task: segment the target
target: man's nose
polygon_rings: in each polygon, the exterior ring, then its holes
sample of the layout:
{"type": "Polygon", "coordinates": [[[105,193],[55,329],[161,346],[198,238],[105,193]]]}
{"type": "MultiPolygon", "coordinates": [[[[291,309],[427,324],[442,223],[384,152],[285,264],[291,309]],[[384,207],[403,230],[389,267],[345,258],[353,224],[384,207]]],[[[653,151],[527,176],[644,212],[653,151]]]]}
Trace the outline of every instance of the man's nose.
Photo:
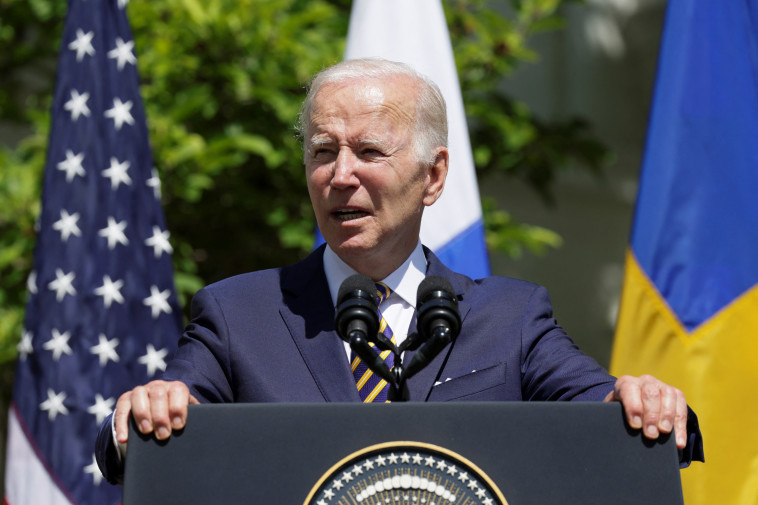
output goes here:
{"type": "Polygon", "coordinates": [[[332,187],[341,189],[351,187],[356,187],[361,184],[356,174],[357,162],[358,161],[350,150],[344,148],[339,151],[334,163],[334,173],[331,182],[332,187]]]}

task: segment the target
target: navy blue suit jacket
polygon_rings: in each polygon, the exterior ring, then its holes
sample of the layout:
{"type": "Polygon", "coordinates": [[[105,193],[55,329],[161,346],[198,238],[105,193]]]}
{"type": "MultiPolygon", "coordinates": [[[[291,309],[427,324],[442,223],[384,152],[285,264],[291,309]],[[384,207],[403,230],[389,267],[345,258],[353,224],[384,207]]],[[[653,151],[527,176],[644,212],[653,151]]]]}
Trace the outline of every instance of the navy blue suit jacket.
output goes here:
{"type": "MultiPolygon", "coordinates": [[[[208,286],[197,293],[192,301],[192,319],[181,338],[178,349],[162,378],[185,382],[199,402],[360,402],[343,343],[334,330],[334,309],[323,267],[323,246],[296,265],[239,275],[208,286]]],[[[460,334],[427,367],[408,380],[411,401],[504,401],[577,400],[600,401],[612,390],[615,380],[596,361],[582,353],[554,319],[548,293],[542,286],[500,276],[474,280],[449,270],[427,248],[428,275],[440,275],[450,281],[458,298],[462,321],[460,334]]],[[[99,465],[108,480],[117,483],[123,470],[115,455],[108,418],[101,429],[96,449],[99,465]]],[[[417,331],[415,317],[408,334],[417,331]]],[[[697,418],[691,413],[694,428],[697,432],[697,418]]],[[[692,450],[682,459],[692,460],[692,450]]]]}
{"type": "MultiPolygon", "coordinates": [[[[164,374],[165,380],[183,380],[201,402],[341,402],[360,401],[342,341],[334,329],[334,309],[323,268],[323,249],[319,249],[301,262],[291,266],[236,276],[204,288],[194,296],[192,307],[193,319],[181,339],[179,348],[164,374]]],[[[450,271],[427,249],[428,275],[441,275],[451,282],[458,297],[462,323],[460,335],[424,369],[408,381],[411,401],[602,400],[612,388],[615,379],[592,359],[581,352],[554,319],[546,290],[533,284],[502,277],[491,277],[476,281],[450,271]]],[[[408,332],[415,332],[415,318],[408,332]]]]}

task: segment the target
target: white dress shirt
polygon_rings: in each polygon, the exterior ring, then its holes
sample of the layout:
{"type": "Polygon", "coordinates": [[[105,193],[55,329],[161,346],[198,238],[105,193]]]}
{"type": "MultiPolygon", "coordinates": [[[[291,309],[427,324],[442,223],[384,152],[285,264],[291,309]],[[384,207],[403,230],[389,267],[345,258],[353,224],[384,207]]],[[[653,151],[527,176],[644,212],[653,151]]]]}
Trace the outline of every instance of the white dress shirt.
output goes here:
{"type": "MultiPolygon", "coordinates": [[[[398,347],[406,339],[409,327],[416,308],[416,298],[418,287],[425,277],[427,268],[427,262],[420,242],[418,242],[414,250],[401,266],[381,281],[392,290],[391,296],[378,307],[392,330],[398,347]]],[[[332,299],[333,305],[336,306],[339,289],[344,280],[357,273],[336,255],[327,244],[323,258],[324,268],[332,299]]],[[[349,360],[351,352],[349,344],[345,342],[345,349],[349,360]]]]}

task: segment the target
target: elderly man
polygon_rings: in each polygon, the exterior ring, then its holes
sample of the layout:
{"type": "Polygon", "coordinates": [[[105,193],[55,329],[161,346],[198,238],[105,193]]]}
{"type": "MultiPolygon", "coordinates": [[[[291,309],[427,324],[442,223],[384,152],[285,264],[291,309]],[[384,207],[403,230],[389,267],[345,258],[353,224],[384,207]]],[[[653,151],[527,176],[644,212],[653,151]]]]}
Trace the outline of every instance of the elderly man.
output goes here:
{"type": "Polygon", "coordinates": [[[444,101],[436,85],[404,65],[381,60],[352,60],[327,69],[314,78],[301,114],[307,184],[317,222],[327,243],[298,264],[234,277],[202,289],[193,299],[192,318],[162,379],[134,389],[120,396],[111,426],[107,420],[98,438],[98,459],[107,478],[113,482],[119,479],[120,459],[115,442],[126,444],[130,411],[141,431],[163,439],[186,424],[188,404],[204,402],[318,402],[361,401],[351,365],[350,350],[334,331],[334,316],[338,289],[344,279],[357,272],[389,287],[390,292],[379,308],[399,342],[415,330],[416,289],[427,274],[448,278],[456,292],[462,316],[461,333],[427,367],[408,381],[411,399],[425,401],[589,400],[622,401],[629,424],[651,438],[674,431],[678,448],[689,447],[685,459],[702,454],[695,417],[688,409],[682,392],[649,376],[613,378],[592,359],[581,353],[553,318],[545,288],[501,276],[474,280],[448,270],[418,239],[423,210],[441,197],[448,169],[447,126],[444,101]]]}

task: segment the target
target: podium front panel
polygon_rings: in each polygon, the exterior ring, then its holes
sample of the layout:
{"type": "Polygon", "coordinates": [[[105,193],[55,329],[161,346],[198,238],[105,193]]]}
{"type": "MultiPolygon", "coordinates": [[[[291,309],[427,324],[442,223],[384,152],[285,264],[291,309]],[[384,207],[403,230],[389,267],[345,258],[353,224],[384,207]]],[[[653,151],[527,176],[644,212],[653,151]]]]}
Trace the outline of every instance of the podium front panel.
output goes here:
{"type": "MultiPolygon", "coordinates": [[[[592,504],[683,504],[677,452],[672,435],[650,442],[624,423],[621,405],[586,402],[492,402],[484,403],[328,404],[235,404],[190,406],[187,427],[164,442],[137,433],[132,425],[128,447],[123,505],[188,505],[233,504],[304,505],[309,498],[316,505],[316,486],[351,468],[337,468],[340,461],[352,466],[351,457],[365,453],[369,447],[379,447],[418,463],[418,468],[412,472],[440,492],[445,478],[429,476],[434,457],[412,447],[436,447],[466,463],[487,482],[511,505],[592,504]],[[393,452],[404,443],[412,448],[393,452]]],[[[414,493],[388,495],[388,505],[433,505],[413,502],[414,493]]],[[[497,503],[471,482],[468,492],[478,491],[482,504],[497,503]]],[[[340,505],[327,490],[319,505],[340,505]]],[[[448,477],[464,474],[448,461],[448,477]]],[[[371,504],[367,493],[376,487],[364,483],[363,502],[371,504]]],[[[440,498],[440,503],[456,503],[449,492],[440,498]]],[[[344,480],[344,485],[356,485],[364,475],[356,473],[355,482],[344,480]]],[[[344,502],[359,503],[361,496],[344,502]]],[[[376,452],[380,462],[385,457],[376,452]]]]}

